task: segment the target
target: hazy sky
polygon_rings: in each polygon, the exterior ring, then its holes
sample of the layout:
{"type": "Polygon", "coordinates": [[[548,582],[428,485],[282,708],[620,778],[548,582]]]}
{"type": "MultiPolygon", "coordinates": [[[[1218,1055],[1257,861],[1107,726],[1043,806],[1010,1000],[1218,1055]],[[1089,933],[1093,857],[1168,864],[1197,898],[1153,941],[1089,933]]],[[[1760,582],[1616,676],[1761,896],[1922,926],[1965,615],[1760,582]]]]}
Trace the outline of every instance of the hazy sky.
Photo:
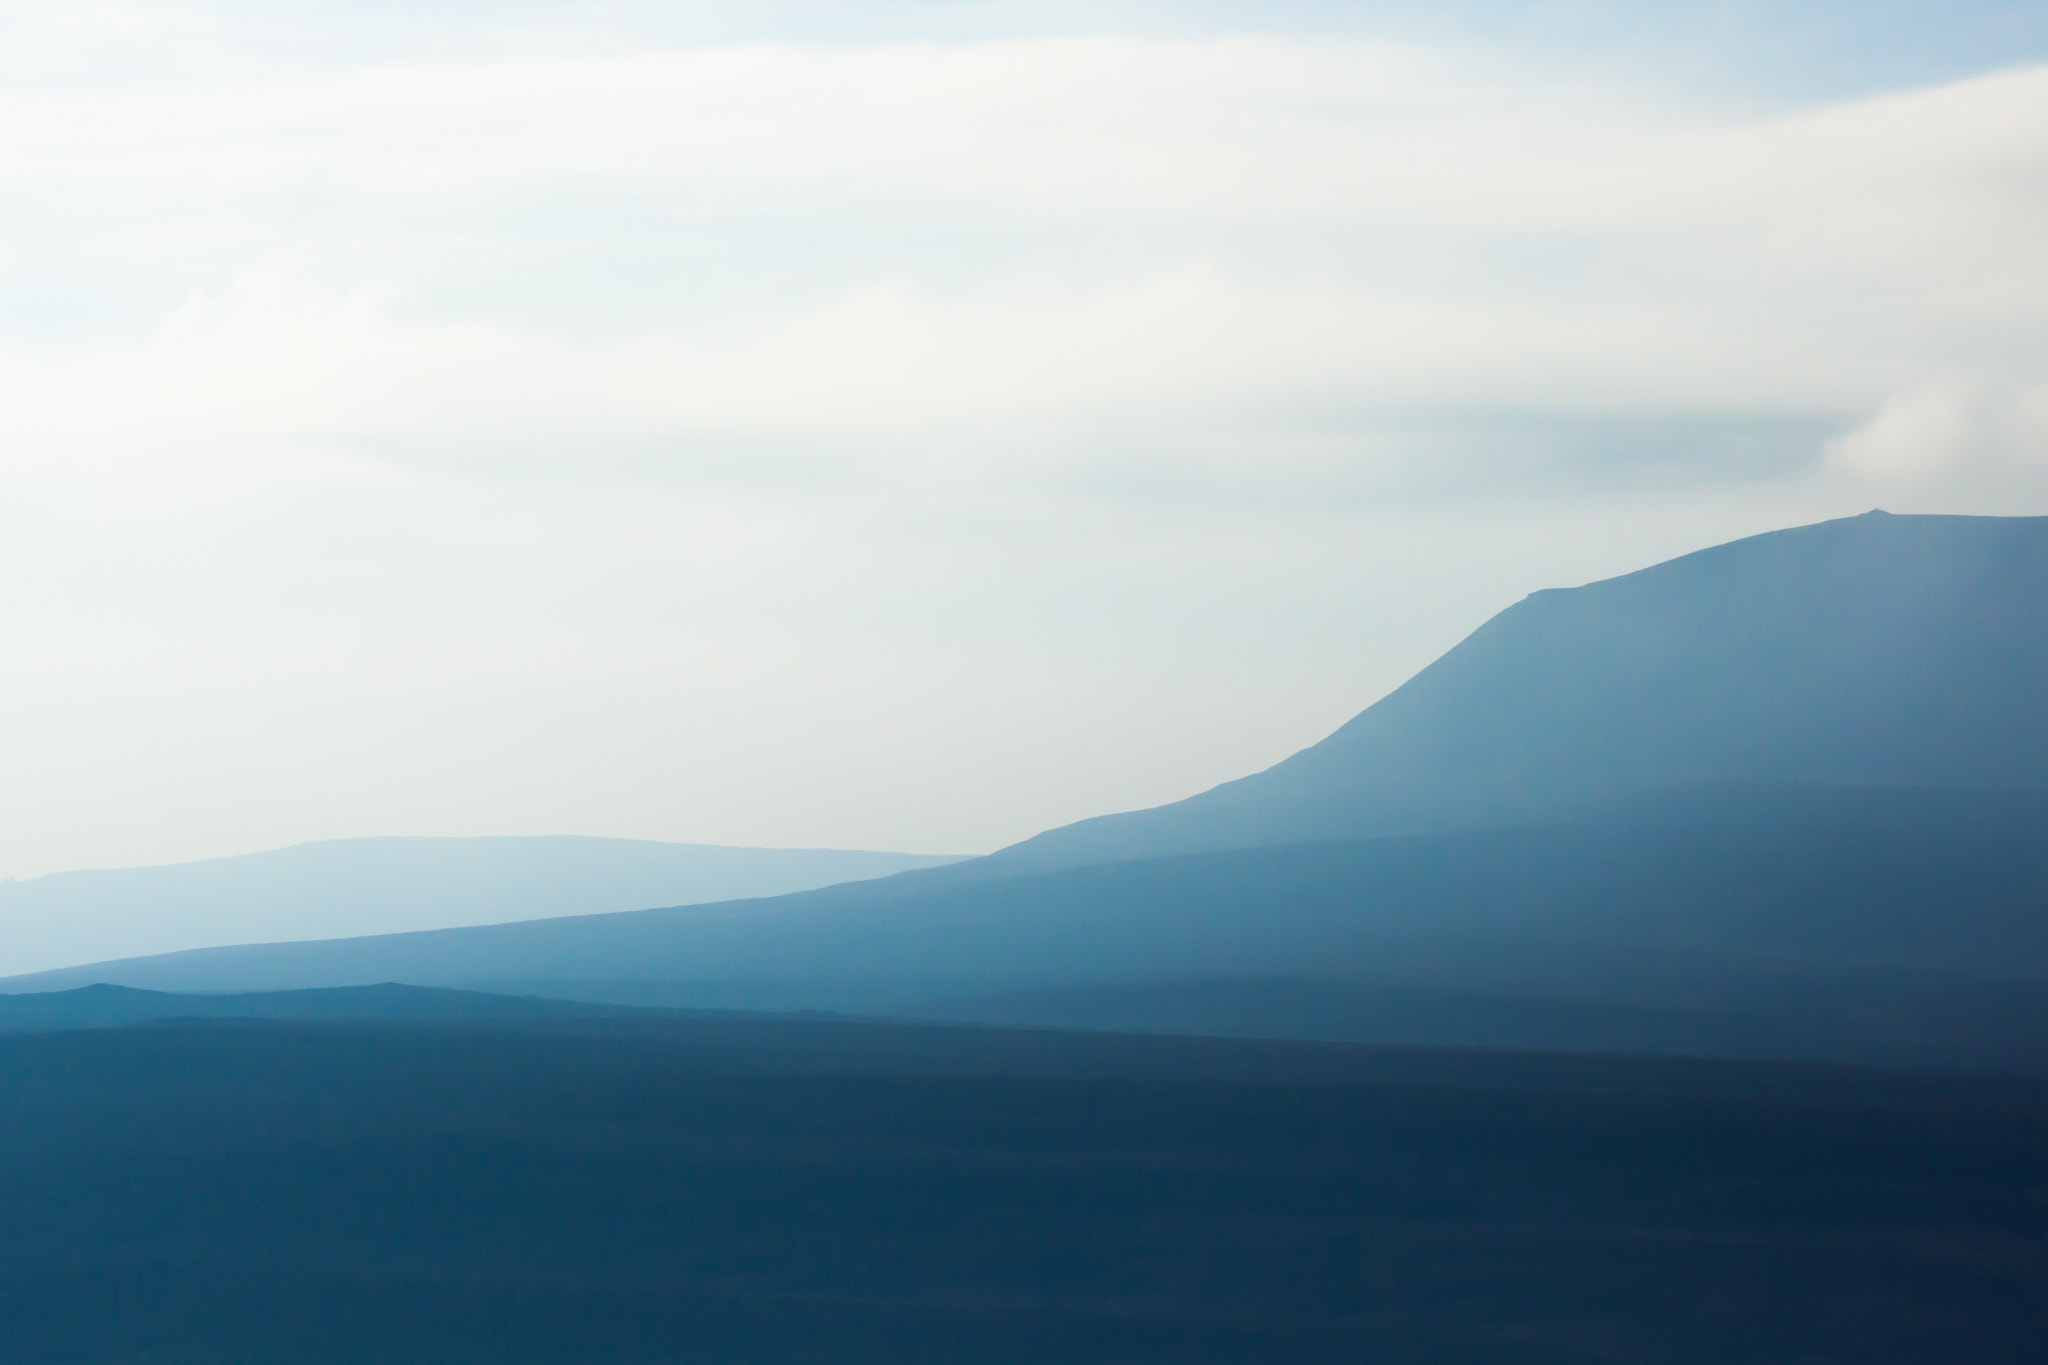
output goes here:
{"type": "Polygon", "coordinates": [[[1080,816],[1175,799],[1313,742],[1524,592],[1598,578],[1733,536],[1869,509],[2048,513],[2048,10],[2030,4],[1077,4],[21,3],[0,16],[0,875],[167,861],[354,834],[584,833],[731,843],[982,851],[1080,816]]]}

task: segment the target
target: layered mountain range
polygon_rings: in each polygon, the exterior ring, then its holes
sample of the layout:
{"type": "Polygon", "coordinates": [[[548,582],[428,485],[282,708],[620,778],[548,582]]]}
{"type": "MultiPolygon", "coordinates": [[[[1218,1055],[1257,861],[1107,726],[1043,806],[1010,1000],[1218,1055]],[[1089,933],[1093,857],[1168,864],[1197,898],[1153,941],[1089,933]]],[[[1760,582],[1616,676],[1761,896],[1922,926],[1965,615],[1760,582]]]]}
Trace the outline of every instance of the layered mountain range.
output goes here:
{"type": "Polygon", "coordinates": [[[1530,595],[1324,741],[1264,771],[1172,805],[1067,825],[985,858],[773,898],[341,940],[209,949],[14,978],[7,990],[48,993],[98,983],[183,992],[271,991],[400,982],[622,1004],[852,1011],[955,1020],[1381,1040],[2048,1066],[2048,805],[2048,520],[1871,515],[1740,540],[1599,584],[1530,595]]]}

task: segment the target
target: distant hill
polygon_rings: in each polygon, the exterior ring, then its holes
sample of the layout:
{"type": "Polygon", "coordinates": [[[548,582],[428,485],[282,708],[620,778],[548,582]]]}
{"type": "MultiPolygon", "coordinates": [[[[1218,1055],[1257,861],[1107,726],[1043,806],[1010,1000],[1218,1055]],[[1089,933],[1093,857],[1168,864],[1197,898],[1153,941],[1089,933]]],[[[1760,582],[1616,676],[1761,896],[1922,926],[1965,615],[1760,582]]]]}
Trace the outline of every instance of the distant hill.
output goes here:
{"type": "Polygon", "coordinates": [[[771,896],[956,861],[942,856],[813,849],[758,849],[580,837],[500,838],[373,838],[316,842],[255,854],[158,867],[61,873],[0,886],[0,974],[44,970],[83,962],[225,944],[340,937],[771,896]]]}
{"type": "Polygon", "coordinates": [[[259,1019],[293,1021],[417,1021],[613,1018],[646,1013],[606,1005],[383,983],[371,986],[277,992],[214,994],[175,994],[100,984],[54,993],[0,995],[0,1033],[122,1027],[135,1024],[176,1020],[259,1019]]]}
{"type": "Polygon", "coordinates": [[[1168,806],[1087,820],[1047,832],[993,856],[1000,865],[1047,868],[1215,849],[1541,821],[1640,793],[1723,783],[1903,784],[1980,789],[2048,787],[2048,519],[1871,514],[1734,541],[1587,587],[1537,592],[1493,618],[1443,657],[1321,742],[1264,771],[1168,806]]]}

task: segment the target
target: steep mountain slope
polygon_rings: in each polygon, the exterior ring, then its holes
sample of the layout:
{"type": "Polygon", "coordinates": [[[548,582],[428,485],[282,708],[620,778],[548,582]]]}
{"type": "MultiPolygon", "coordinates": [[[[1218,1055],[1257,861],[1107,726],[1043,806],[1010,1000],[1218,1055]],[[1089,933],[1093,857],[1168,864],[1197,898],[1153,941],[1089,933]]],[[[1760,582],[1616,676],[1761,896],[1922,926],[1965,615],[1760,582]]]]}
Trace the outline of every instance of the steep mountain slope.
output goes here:
{"type": "Polygon", "coordinates": [[[1869,515],[1736,541],[1582,588],[1539,592],[1501,613],[1432,665],[1320,743],[1271,768],[1170,806],[1088,820],[1047,832],[993,856],[1002,866],[1050,868],[1202,850],[1527,822],[1637,793],[1712,783],[1888,783],[1988,789],[2048,786],[2048,519],[1869,515]]]}
{"type": "Polygon", "coordinates": [[[404,931],[777,895],[954,861],[938,856],[814,849],[754,849],[601,838],[379,838],[324,841],[244,856],[157,867],[64,873],[0,885],[0,973],[19,973],[120,956],[135,956],[212,945],[404,931]]]}

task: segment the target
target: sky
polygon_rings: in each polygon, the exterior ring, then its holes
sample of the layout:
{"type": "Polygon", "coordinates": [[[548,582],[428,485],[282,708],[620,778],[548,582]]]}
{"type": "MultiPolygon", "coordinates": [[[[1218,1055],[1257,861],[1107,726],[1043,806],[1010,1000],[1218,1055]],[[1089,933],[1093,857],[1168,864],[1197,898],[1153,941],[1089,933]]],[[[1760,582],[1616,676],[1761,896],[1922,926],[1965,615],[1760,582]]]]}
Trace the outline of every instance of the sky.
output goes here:
{"type": "Polygon", "coordinates": [[[1069,820],[1188,796],[1311,744],[1525,593],[1605,577],[1737,536],[1870,509],[2048,515],[2048,6],[1993,3],[1070,4],[16,3],[0,8],[0,876],[166,862],[365,834],[586,834],[718,843],[980,853],[1069,820]]]}

